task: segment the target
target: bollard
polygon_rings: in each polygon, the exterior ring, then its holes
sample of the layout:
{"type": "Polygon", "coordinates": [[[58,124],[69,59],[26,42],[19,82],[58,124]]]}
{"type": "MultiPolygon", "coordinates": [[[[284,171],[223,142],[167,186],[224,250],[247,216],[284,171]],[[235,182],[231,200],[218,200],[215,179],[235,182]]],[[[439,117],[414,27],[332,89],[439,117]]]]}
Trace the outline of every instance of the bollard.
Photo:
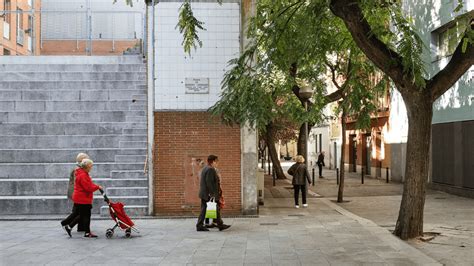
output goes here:
{"type": "Polygon", "coordinates": [[[312,185],[315,186],[315,170],[316,169],[312,168],[312,185]]]}
{"type": "Polygon", "coordinates": [[[340,179],[339,174],[339,168],[336,168],[336,177],[337,185],[339,185],[339,177],[340,179]]]}
{"type": "Polygon", "coordinates": [[[267,157],[268,169],[268,173],[269,175],[272,174],[271,167],[271,163],[270,154],[268,153],[267,157]]]}
{"type": "Polygon", "coordinates": [[[361,170],[361,183],[364,184],[364,167],[362,167],[361,170]]]}
{"type": "Polygon", "coordinates": [[[386,171],[386,183],[389,183],[389,169],[387,166],[386,171]]]}
{"type": "Polygon", "coordinates": [[[273,186],[277,185],[276,184],[276,172],[274,167],[273,169],[272,176],[273,182],[273,186]]]}

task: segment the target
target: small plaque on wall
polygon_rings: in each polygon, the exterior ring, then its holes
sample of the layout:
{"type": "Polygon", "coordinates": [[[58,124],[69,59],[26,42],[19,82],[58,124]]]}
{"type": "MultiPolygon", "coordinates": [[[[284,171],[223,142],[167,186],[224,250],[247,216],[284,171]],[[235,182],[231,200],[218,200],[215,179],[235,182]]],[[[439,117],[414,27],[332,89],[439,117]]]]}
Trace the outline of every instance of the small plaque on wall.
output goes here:
{"type": "Polygon", "coordinates": [[[209,78],[185,78],[185,93],[188,94],[209,94],[209,78]]]}

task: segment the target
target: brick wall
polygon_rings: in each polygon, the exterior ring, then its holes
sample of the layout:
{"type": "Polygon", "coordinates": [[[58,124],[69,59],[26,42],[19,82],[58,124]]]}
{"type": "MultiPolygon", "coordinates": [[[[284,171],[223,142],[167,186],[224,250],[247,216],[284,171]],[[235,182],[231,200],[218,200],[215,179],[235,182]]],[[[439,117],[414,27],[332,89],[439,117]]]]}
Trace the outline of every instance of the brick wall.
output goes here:
{"type": "MultiPolygon", "coordinates": [[[[44,40],[41,50],[41,55],[85,55],[86,51],[87,41],[82,41],[54,40],[44,40]]],[[[95,40],[92,43],[92,55],[120,55],[129,48],[132,48],[136,45],[140,42],[136,40],[124,41],[115,41],[115,45],[111,42],[113,41],[95,40]]]]}
{"type": "Polygon", "coordinates": [[[155,112],[154,173],[154,210],[156,215],[199,215],[199,201],[197,193],[198,184],[197,180],[191,178],[193,172],[190,166],[192,158],[202,158],[207,159],[208,154],[216,154],[219,158],[219,168],[222,176],[221,183],[226,204],[222,214],[241,214],[241,159],[240,126],[231,127],[221,124],[218,119],[211,117],[207,112],[155,112]],[[197,187],[193,187],[193,182],[197,183],[197,187]]]}

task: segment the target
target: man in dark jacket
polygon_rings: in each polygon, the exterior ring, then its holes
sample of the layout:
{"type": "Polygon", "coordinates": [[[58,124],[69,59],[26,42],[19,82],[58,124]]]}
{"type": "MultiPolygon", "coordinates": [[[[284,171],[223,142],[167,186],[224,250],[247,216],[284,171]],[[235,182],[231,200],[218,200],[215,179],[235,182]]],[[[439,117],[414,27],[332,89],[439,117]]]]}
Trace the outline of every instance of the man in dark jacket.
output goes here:
{"type": "Polygon", "coordinates": [[[322,167],[325,166],[324,159],[325,152],[323,150],[319,155],[318,157],[317,164],[319,168],[319,178],[323,178],[322,173],[322,167]]]}
{"type": "Polygon", "coordinates": [[[224,230],[230,227],[230,225],[225,225],[221,218],[219,204],[219,192],[218,175],[216,169],[218,162],[218,157],[214,155],[209,155],[207,160],[208,164],[202,169],[201,176],[200,185],[199,196],[201,200],[201,210],[196,227],[197,231],[210,231],[204,225],[205,216],[207,207],[207,202],[212,198],[216,199],[217,207],[217,217],[215,220],[220,231],[224,230]]]}

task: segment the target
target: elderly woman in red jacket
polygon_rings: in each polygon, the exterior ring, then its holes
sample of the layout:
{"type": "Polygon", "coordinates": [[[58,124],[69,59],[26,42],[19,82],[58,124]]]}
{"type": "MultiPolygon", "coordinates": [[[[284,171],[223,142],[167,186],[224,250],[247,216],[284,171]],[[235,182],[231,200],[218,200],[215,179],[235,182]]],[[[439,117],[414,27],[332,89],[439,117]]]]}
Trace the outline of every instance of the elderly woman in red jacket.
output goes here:
{"type": "MultiPolygon", "coordinates": [[[[75,172],[75,180],[74,191],[72,197],[74,204],[75,209],[79,216],[79,223],[85,231],[84,237],[92,238],[96,238],[97,236],[90,232],[90,222],[92,205],[93,197],[93,192],[99,189],[102,189],[102,187],[93,183],[91,178],[89,174],[93,166],[93,161],[89,159],[85,159],[79,164],[79,168],[75,172]]],[[[70,237],[71,235],[71,228],[68,224],[65,228],[70,237]]]]}

